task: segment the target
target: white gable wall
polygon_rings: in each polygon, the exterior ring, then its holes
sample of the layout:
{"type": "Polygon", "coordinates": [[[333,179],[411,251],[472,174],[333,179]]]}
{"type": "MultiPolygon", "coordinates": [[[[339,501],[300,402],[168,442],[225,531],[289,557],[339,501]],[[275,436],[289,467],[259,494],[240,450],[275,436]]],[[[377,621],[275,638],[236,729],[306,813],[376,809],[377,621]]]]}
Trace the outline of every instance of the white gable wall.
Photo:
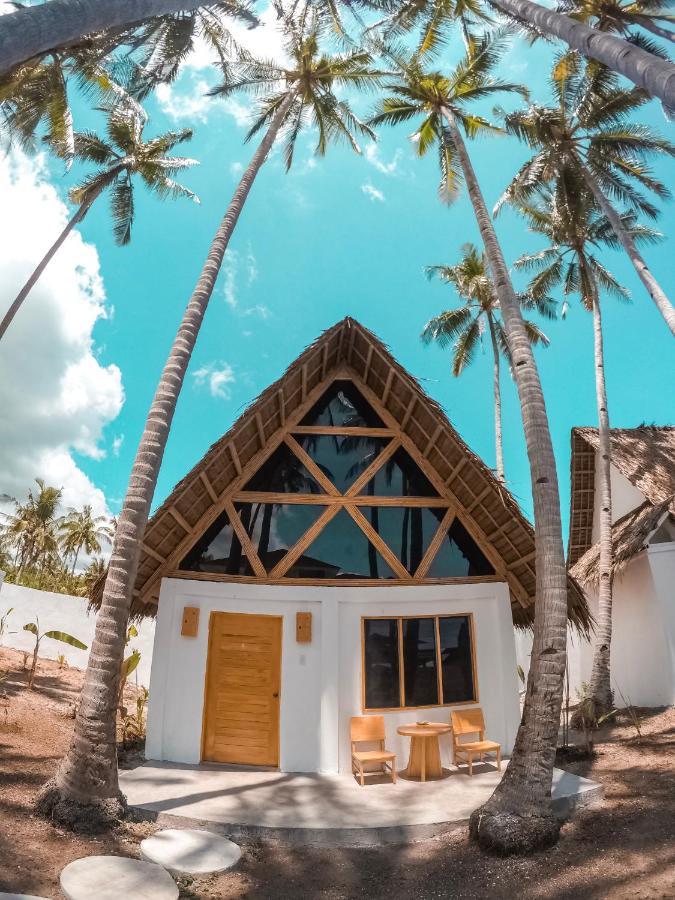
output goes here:
{"type": "MultiPolygon", "coordinates": [[[[612,519],[613,523],[645,502],[646,498],[612,463],[610,467],[610,477],[612,496],[612,519]]],[[[593,515],[592,544],[596,543],[599,539],[600,494],[598,489],[599,481],[599,473],[598,469],[599,455],[596,450],[595,461],[596,468],[595,475],[594,508],[593,515]]]]}
{"type": "MultiPolygon", "coordinates": [[[[317,587],[222,583],[164,578],[161,588],[151,680],[146,755],[151,759],[198,764],[201,758],[202,724],[210,613],[214,611],[278,615],[283,617],[280,714],[280,770],[331,773],[350,770],[349,718],[361,714],[361,616],[472,613],[474,617],[475,653],[480,705],[485,714],[488,737],[502,743],[505,754],[511,751],[519,720],[515,650],[508,587],[501,583],[376,587],[317,587]],[[200,607],[199,632],[195,639],[180,636],[183,606],[200,607]],[[295,612],[312,611],[312,643],[299,645],[295,639],[295,612]]],[[[410,740],[396,735],[396,726],[421,719],[449,722],[450,707],[384,713],[388,748],[397,752],[399,769],[405,767],[410,740]]],[[[450,741],[446,736],[440,740],[444,765],[450,764],[450,741]]]]}

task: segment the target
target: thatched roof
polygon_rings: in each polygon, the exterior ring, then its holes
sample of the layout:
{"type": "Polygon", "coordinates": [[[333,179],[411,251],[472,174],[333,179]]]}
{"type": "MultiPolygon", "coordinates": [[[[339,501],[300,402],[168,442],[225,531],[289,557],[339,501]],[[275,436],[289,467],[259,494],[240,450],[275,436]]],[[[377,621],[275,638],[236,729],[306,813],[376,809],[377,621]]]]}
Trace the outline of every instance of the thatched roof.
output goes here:
{"type": "MultiPolygon", "coordinates": [[[[511,591],[514,624],[525,628],[532,623],[536,585],[534,532],[512,495],[500,484],[488,467],[473,453],[450,423],[440,406],[425,393],[416,380],[399,365],[382,342],[373,334],[349,316],[325,332],[292,363],[281,378],[265,390],[175,488],[150,519],[145,532],[132,605],[133,615],[155,615],[162,577],[177,569],[196,531],[204,532],[222,510],[222,499],[238,474],[273,442],[295,410],[337,372],[372,391],[399,426],[401,437],[419,449],[482,546],[487,547],[500,562],[511,591]]],[[[569,584],[569,619],[582,630],[589,626],[589,612],[582,593],[571,577],[569,584]]],[[[100,603],[101,584],[94,590],[93,603],[100,603]]]]}
{"type": "MultiPolygon", "coordinates": [[[[641,426],[633,429],[611,429],[611,462],[646,499],[643,503],[615,522],[612,529],[614,550],[614,574],[644,548],[650,537],[668,512],[675,513],[675,426],[641,426]]],[[[571,475],[572,486],[570,532],[568,559],[571,574],[582,583],[592,585],[597,583],[598,575],[599,544],[592,545],[595,480],[595,455],[599,444],[597,428],[575,428],[572,432],[572,452],[571,475]]]]}

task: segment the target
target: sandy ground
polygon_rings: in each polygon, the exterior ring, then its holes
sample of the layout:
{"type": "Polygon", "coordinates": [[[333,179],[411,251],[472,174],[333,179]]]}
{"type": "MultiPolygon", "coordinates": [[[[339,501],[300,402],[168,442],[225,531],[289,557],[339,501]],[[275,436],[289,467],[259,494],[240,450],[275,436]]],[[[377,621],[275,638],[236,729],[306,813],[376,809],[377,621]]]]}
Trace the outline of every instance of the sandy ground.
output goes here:
{"type": "MultiPolygon", "coordinates": [[[[604,729],[598,739],[596,759],[564,764],[567,768],[604,784],[605,803],[582,812],[565,826],[557,848],[525,859],[497,859],[484,856],[467,841],[465,827],[436,840],[410,845],[360,850],[244,845],[242,862],[234,872],[214,878],[181,882],[181,898],[383,898],[513,898],[539,900],[546,898],[675,898],[675,710],[640,710],[643,739],[638,743],[634,728],[624,719],[604,729]]],[[[68,742],[72,721],[69,712],[78,694],[82,673],[75,669],[59,670],[56,663],[41,660],[34,692],[26,692],[21,653],[0,649],[0,671],[10,670],[0,689],[0,774],[0,891],[40,894],[52,900],[61,900],[57,877],[65,864],[84,855],[117,854],[137,857],[139,840],[154,830],[153,824],[124,824],[114,834],[95,839],[60,831],[30,813],[35,790],[51,775],[68,742]]]]}

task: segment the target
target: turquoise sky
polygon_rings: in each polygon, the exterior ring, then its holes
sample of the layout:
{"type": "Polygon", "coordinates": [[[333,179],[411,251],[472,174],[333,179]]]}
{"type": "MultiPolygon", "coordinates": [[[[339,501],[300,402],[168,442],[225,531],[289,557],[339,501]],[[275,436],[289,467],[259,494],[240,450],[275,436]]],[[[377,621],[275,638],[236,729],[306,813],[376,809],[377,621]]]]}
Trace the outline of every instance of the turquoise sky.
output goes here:
{"type": "MultiPolygon", "coordinates": [[[[444,409],[463,438],[490,466],[494,466],[490,356],[485,352],[459,380],[450,377],[448,352],[421,346],[418,335],[428,318],[457,301],[449,287],[425,281],[424,265],[455,262],[463,242],[480,240],[466,195],[449,208],[438,201],[436,158],[417,160],[407,137],[410,126],[381,132],[376,157],[358,157],[343,148],[332,148],[327,157],[311,162],[311,135],[301,138],[294,169],[286,176],[278,156],[270,159],[255,184],[230,246],[237,253],[219,277],[175,418],[155,498],[156,506],[250,402],[323,330],[348,313],[374,331],[444,409]],[[233,379],[214,397],[204,372],[229,367],[233,379]]],[[[138,190],[133,244],[121,250],[113,245],[105,203],[93,210],[80,230],[98,248],[106,291],[115,316],[96,325],[95,335],[102,364],[115,363],[122,369],[126,400],[119,418],[107,429],[108,447],[115,436],[125,435],[118,456],[109,452],[104,459],[78,458],[78,464],[106,494],[112,510],[119,507],[153,390],[212,237],[236,185],[238,164],[246,164],[255,147],[243,144],[244,129],[218,104],[210,104],[193,123],[197,134],[185,152],[202,162],[183,179],[202,199],[200,207],[185,201],[162,203],[138,190]]],[[[627,261],[618,253],[607,253],[605,262],[632,292],[632,305],[605,300],[607,380],[613,426],[675,422],[673,340],[627,261]]],[[[543,324],[552,346],[537,353],[557,457],[565,529],[568,517],[570,428],[596,423],[591,318],[574,299],[567,321],[543,324]]],[[[524,149],[508,137],[475,141],[469,147],[489,206],[493,204],[525,156],[524,149]]],[[[505,458],[508,485],[529,516],[531,512],[529,475],[515,388],[505,373],[503,386],[505,458]]],[[[545,99],[551,49],[517,42],[503,62],[503,77],[524,81],[538,99],[545,99]]],[[[508,211],[496,223],[508,263],[539,244],[508,211]]],[[[645,251],[654,271],[672,297],[675,292],[671,242],[645,251]]],[[[190,123],[190,119],[171,119],[155,98],[149,104],[149,134],[190,123]]],[[[211,78],[206,70],[194,70],[181,77],[172,94],[173,101],[193,98],[200,81],[211,78]]],[[[674,137],[657,103],[652,103],[640,118],[674,137]]],[[[665,208],[659,227],[670,234],[675,230],[672,205],[665,208]]],[[[672,182],[672,161],[656,167],[663,180],[672,182]]],[[[370,99],[360,102],[361,112],[373,107],[370,99]]],[[[454,43],[446,56],[457,58],[454,43]]]]}

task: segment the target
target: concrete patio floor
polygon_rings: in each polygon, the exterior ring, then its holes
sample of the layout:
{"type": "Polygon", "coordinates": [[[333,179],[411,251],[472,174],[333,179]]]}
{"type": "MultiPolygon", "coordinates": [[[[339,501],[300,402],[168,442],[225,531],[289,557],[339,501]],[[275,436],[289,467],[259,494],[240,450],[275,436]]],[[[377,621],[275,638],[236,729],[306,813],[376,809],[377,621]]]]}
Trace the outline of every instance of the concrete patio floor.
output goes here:
{"type": "MultiPolygon", "coordinates": [[[[207,826],[235,839],[247,836],[270,840],[352,846],[427,839],[456,827],[492,794],[502,775],[491,764],[475,765],[473,778],[454,768],[446,779],[424,783],[399,779],[395,786],[389,779],[373,775],[363,788],[349,775],[330,776],[247,769],[210,765],[192,766],[151,761],[132,770],[120,772],[120,782],[129,804],[141,816],[167,826],[207,826]]],[[[602,796],[602,788],[593,782],[556,768],[553,783],[554,804],[562,817],[602,796]]]]}

